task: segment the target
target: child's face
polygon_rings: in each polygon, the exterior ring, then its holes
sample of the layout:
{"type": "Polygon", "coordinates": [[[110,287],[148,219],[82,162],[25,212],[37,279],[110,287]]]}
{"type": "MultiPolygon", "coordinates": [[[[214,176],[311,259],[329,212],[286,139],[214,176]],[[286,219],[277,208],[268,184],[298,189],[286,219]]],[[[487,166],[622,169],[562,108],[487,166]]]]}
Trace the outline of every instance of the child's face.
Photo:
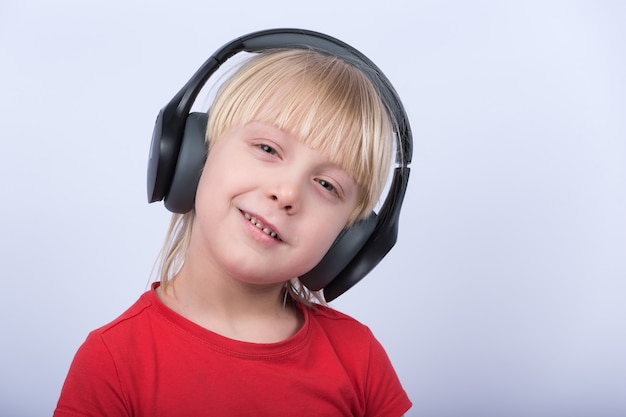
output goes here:
{"type": "Polygon", "coordinates": [[[359,199],[357,185],[348,173],[330,161],[328,157],[304,144],[290,134],[265,123],[253,122],[244,126],[237,126],[229,130],[212,146],[198,187],[196,199],[196,216],[194,222],[190,250],[199,255],[206,267],[248,283],[271,284],[287,281],[308,271],[318,263],[347,222],[359,199]]]}

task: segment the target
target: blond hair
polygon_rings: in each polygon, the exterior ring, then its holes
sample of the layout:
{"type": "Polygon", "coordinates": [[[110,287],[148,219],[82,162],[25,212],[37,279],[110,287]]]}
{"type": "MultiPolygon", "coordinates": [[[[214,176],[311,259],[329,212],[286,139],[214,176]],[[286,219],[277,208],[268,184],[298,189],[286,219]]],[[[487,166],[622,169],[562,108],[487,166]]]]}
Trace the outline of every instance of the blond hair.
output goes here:
{"type": "MultiPolygon", "coordinates": [[[[245,63],[221,87],[208,113],[209,117],[206,137],[210,147],[220,139],[229,128],[255,121],[265,122],[290,133],[312,148],[320,151],[352,176],[358,187],[360,198],[357,206],[350,217],[347,225],[368,215],[378,202],[388,178],[393,151],[393,129],[394,123],[373,83],[362,71],[338,57],[310,50],[295,49],[266,51],[256,55],[245,63]]],[[[185,214],[174,214],[161,255],[160,279],[163,286],[181,269],[189,243],[195,210],[185,214]]],[[[295,279],[286,289],[292,298],[307,302],[312,298],[312,294],[295,279]]]]}

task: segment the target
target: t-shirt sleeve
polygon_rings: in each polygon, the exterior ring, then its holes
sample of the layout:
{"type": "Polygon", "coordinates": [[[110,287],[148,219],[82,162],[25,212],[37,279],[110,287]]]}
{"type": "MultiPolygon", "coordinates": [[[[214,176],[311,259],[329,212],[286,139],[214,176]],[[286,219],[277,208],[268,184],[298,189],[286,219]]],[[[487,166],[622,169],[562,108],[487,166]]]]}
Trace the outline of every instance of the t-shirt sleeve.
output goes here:
{"type": "Polygon", "coordinates": [[[54,417],[101,416],[125,416],[130,415],[126,407],[116,367],[109,351],[98,333],[91,333],[78,350],[72,362],[61,392],[57,407],[54,413],[54,417]]]}
{"type": "Polygon", "coordinates": [[[370,349],[369,364],[366,387],[367,393],[366,417],[400,417],[412,406],[411,402],[403,388],[388,356],[383,347],[368,329],[370,336],[370,349]]]}

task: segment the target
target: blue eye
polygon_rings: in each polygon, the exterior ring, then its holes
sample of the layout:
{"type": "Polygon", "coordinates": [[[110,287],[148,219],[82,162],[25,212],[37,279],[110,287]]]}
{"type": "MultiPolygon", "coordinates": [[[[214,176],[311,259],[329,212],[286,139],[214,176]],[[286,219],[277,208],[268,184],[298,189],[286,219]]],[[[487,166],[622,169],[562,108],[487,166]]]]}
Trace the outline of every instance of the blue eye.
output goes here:
{"type": "Polygon", "coordinates": [[[275,149],[268,145],[264,144],[259,144],[261,145],[258,145],[261,150],[267,153],[272,155],[276,155],[277,153],[275,149]]]}
{"type": "Polygon", "coordinates": [[[332,192],[336,193],[337,191],[334,185],[331,183],[327,181],[322,179],[318,179],[317,182],[324,188],[331,192],[332,192]]]}

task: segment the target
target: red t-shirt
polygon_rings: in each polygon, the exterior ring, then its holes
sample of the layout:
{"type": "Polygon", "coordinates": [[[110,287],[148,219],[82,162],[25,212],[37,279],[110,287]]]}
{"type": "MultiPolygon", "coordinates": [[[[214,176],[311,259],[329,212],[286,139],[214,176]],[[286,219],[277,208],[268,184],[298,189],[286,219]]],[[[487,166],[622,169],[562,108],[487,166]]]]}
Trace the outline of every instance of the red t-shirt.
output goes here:
{"type": "Polygon", "coordinates": [[[293,337],[277,343],[259,344],[233,340],[202,328],[166,307],[155,293],[156,283],[151,290],[142,295],[134,305],[113,322],[91,333],[76,354],[63,387],[54,416],[147,416],[151,417],[234,416],[345,416],[400,417],[411,405],[385,352],[368,328],[351,318],[328,307],[302,308],[305,324],[293,337]]]}

